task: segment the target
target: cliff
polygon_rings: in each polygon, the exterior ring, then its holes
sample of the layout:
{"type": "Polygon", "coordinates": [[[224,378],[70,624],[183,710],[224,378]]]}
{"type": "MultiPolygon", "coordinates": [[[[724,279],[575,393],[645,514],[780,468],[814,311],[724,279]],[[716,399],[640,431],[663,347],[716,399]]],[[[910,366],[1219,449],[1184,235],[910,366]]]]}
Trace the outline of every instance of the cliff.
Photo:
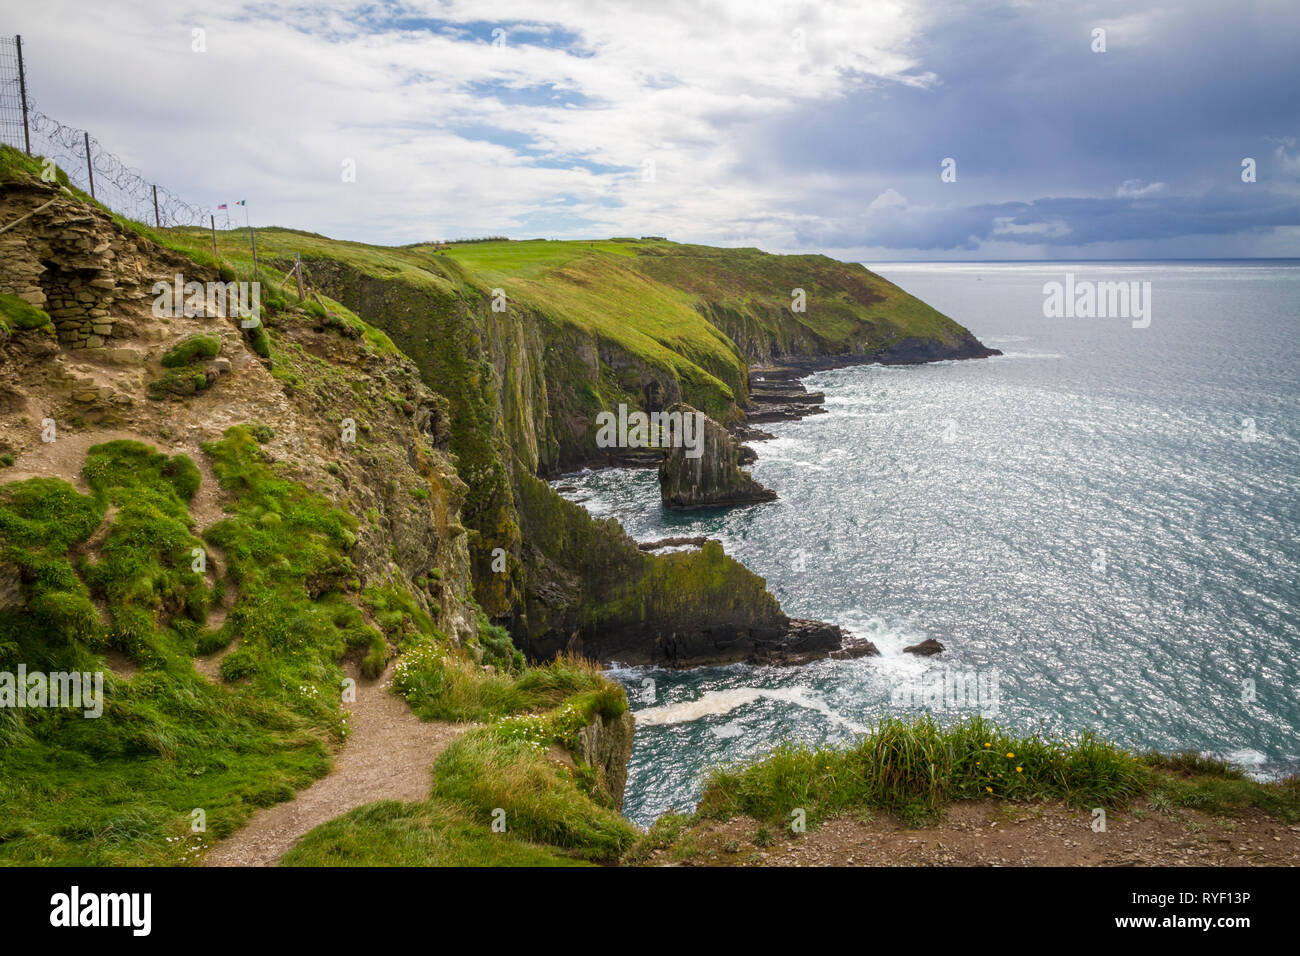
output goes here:
{"type": "Polygon", "coordinates": [[[679,666],[740,660],[806,661],[838,651],[845,635],[835,626],[787,618],[760,578],[711,543],[694,552],[647,555],[619,527],[559,498],[542,479],[569,467],[635,458],[637,449],[597,446],[596,413],[620,406],[654,412],[685,401],[724,427],[744,420],[750,362],[779,355],[895,358],[915,340],[936,356],[975,353],[969,334],[860,268],[815,257],[770,257],[752,250],[711,250],[654,240],[587,243],[485,243],[393,249],[340,242],[289,230],[259,231],[260,272],[255,272],[242,232],[221,233],[214,253],[206,230],[152,230],[118,218],[66,182],[43,183],[39,162],[0,148],[0,564],[0,668],[102,674],[101,720],[52,709],[0,709],[0,771],[16,785],[0,840],[4,859],[114,864],[187,862],[206,845],[178,835],[193,807],[204,808],[216,838],[325,773],[348,735],[345,664],[372,678],[398,659],[400,693],[422,718],[482,723],[440,757],[438,805],[420,810],[463,830],[466,816],[514,799],[509,774],[547,782],[549,805],[511,803],[545,843],[593,860],[614,858],[634,836],[616,812],[632,732],[622,691],[577,657],[679,666]],[[261,303],[221,299],[212,289],[257,284],[261,303]],[[310,294],[300,299],[285,270],[301,253],[310,294]],[[559,769],[545,754],[557,745],[571,755],[559,769]],[[799,308],[785,286],[800,278],[799,308]]]}
{"type": "MultiPolygon", "coordinates": [[[[603,448],[597,444],[597,415],[620,407],[654,413],[684,401],[726,427],[743,422],[749,404],[748,366],[780,357],[793,362],[903,361],[993,354],[957,324],[862,267],[817,256],[773,256],[752,249],[722,250],[651,239],[589,242],[503,241],[384,248],[271,228],[257,235],[263,260],[285,267],[301,253],[311,280],[365,321],[384,332],[419,367],[424,383],[448,402],[449,449],[468,488],[461,512],[469,540],[475,597],[490,619],[505,624],[534,659],[581,641],[591,654],[646,638],[645,599],[604,602],[603,571],[582,555],[603,554],[613,569],[632,561],[632,545],[613,529],[571,513],[557,495],[528,481],[575,468],[658,458],[631,447],[603,448]]],[[[730,634],[760,625],[714,611],[731,603],[728,596],[706,586],[679,637],[682,648],[708,642],[719,625],[730,634]]],[[[239,266],[247,261],[241,234],[221,235],[221,256],[239,266]]],[[[745,579],[742,596],[765,594],[762,581],[738,567],[731,577],[745,579]]],[[[736,660],[753,653],[753,641],[728,641],[736,660]]],[[[172,236],[200,248],[203,234],[172,236]]]]}

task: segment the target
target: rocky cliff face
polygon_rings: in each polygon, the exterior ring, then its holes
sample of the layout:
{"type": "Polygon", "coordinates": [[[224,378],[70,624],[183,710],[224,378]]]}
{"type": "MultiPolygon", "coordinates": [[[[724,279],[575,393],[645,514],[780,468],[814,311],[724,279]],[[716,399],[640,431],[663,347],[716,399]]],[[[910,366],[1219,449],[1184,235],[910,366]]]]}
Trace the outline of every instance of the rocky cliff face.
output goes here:
{"type": "MultiPolygon", "coordinates": [[[[257,423],[269,431],[265,449],[284,475],[319,491],[361,520],[351,557],[359,572],[358,587],[398,585],[456,640],[476,634],[467,532],[461,523],[461,505],[469,491],[448,454],[447,403],[423,384],[414,365],[389,345],[368,341],[356,319],[327,322],[307,313],[267,311],[264,317],[276,345],[272,360],[258,355],[236,317],[213,313],[154,315],[154,282],[215,281],[218,273],[117,225],[105,211],[38,183],[0,183],[0,222],[10,223],[53,199],[53,203],[0,236],[0,291],[50,309],[55,327],[17,332],[0,346],[0,452],[15,459],[11,467],[0,468],[0,484],[32,477],[60,477],[77,484],[86,449],[99,442],[128,437],[196,460],[210,489],[216,485],[202,447],[234,424],[257,423]],[[182,369],[191,388],[180,393],[155,387],[176,370],[161,364],[170,350],[196,334],[217,342],[217,358],[182,369]],[[355,441],[344,441],[343,419],[355,423],[355,441]]],[[[219,499],[212,490],[205,521],[221,518],[219,499]]]]}
{"type": "Polygon", "coordinates": [[[759,579],[734,562],[695,551],[682,558],[643,556],[615,525],[592,521],[535,479],[571,468],[627,461],[628,451],[596,446],[596,415],[624,404],[650,413],[686,404],[709,414],[704,457],[693,460],[674,452],[664,467],[664,501],[671,506],[695,507],[769,500],[774,496],[740,468],[739,450],[724,428],[743,421],[748,390],[747,362],[777,355],[797,355],[810,362],[898,357],[907,352],[911,315],[896,314],[899,303],[935,334],[919,338],[931,356],[979,354],[982,348],[964,329],[864,270],[820,257],[774,257],[753,251],[652,244],[611,267],[603,259],[568,260],[543,280],[479,275],[445,252],[414,250],[382,273],[329,246],[311,254],[309,272],[334,296],[387,333],[419,365],[425,384],[447,398],[452,426],[449,447],[468,486],[463,521],[470,530],[475,593],[490,618],[509,624],[516,639],[536,659],[577,647],[598,659],[679,664],[824,653],[839,646],[838,631],[792,637],[791,625],[759,579]],[[716,328],[666,355],[602,328],[603,312],[655,302],[647,280],[672,285],[676,298],[659,304],[684,324],[680,295],[696,296],[693,308],[716,328]],[[804,289],[806,312],[782,309],[794,286],[804,289]],[[635,296],[630,306],[607,291],[625,285],[635,296]]]}
{"type": "Polygon", "coordinates": [[[701,422],[694,448],[678,441],[669,449],[658,469],[662,503],[669,508],[684,509],[728,506],[776,500],[776,493],[763,487],[747,472],[740,467],[740,446],[726,429],[689,405],[679,403],[668,410],[672,414],[695,417],[701,422]]]}
{"type": "Polygon", "coordinates": [[[597,768],[600,784],[616,807],[622,809],[626,784],[628,763],[631,755],[636,722],[630,711],[625,711],[617,717],[598,716],[592,723],[580,729],[577,736],[577,755],[588,765],[597,768]]]}

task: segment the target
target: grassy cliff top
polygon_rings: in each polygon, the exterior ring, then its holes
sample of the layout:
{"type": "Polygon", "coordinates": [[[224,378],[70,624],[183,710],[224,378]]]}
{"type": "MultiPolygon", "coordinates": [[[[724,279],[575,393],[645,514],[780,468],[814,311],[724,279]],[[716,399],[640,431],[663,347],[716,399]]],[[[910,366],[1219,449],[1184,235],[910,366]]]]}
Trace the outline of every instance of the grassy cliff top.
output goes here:
{"type": "MultiPolygon", "coordinates": [[[[404,281],[447,296],[490,297],[501,289],[509,308],[522,307],[546,317],[549,322],[606,340],[645,362],[716,393],[720,399],[735,399],[748,363],[768,352],[829,355],[883,348],[904,339],[924,339],[954,347],[971,338],[968,332],[954,321],[862,266],[819,255],[775,255],[751,248],[723,248],[677,243],[658,238],[587,240],[499,240],[417,244],[393,247],[337,240],[296,230],[274,227],[256,229],[259,259],[282,270],[300,253],[310,274],[314,261],[333,260],[372,278],[404,281]]],[[[218,257],[245,271],[253,266],[248,230],[237,228],[217,232],[218,257]]],[[[212,237],[208,229],[170,229],[151,236],[174,248],[204,258],[211,257],[212,237]]]]}

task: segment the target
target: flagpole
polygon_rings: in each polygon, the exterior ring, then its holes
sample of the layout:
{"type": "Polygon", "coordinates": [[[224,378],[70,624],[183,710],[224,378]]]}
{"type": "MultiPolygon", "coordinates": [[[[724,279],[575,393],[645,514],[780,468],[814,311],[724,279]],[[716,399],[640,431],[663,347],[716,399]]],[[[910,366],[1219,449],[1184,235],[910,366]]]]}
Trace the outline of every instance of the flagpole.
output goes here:
{"type": "Polygon", "coordinates": [[[243,201],[246,215],[246,222],[250,235],[250,239],[254,268],[254,279],[259,279],[259,269],[255,239],[255,235],[252,229],[249,217],[247,202],[243,201]]]}

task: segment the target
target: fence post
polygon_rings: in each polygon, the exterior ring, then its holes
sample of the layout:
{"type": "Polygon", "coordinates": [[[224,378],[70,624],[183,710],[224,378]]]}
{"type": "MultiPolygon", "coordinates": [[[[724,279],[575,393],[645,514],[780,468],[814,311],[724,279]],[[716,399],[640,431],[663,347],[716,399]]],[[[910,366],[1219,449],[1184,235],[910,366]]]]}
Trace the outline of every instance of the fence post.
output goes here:
{"type": "Polygon", "coordinates": [[[210,221],[214,253],[214,256],[219,260],[217,244],[217,239],[215,231],[215,215],[210,213],[210,221]]]}
{"type": "Polygon", "coordinates": [[[84,136],[90,193],[93,200],[95,198],[95,194],[92,163],[91,158],[91,150],[89,136],[88,132],[84,132],[84,136]]]}
{"type": "Polygon", "coordinates": [[[24,130],[25,146],[27,155],[31,155],[30,139],[24,65],[22,52],[21,35],[15,37],[17,53],[19,80],[24,130]]]}
{"type": "Polygon", "coordinates": [[[305,300],[305,295],[304,286],[300,253],[296,253],[296,262],[295,269],[297,280],[298,295],[300,302],[305,300]]]}
{"type": "Polygon", "coordinates": [[[254,230],[249,225],[251,247],[254,267],[254,279],[260,279],[254,230]]]}
{"type": "Polygon", "coordinates": [[[158,203],[157,188],[156,183],[152,187],[156,226],[160,228],[160,220],[158,203]]]}

